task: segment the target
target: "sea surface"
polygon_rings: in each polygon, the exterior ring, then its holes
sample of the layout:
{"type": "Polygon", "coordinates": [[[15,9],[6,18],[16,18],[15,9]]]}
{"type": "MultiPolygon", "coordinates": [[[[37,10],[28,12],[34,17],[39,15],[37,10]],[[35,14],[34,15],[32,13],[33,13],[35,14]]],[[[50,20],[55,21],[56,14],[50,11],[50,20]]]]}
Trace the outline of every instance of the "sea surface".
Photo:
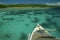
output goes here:
{"type": "Polygon", "coordinates": [[[38,23],[50,33],[51,35],[57,38],[60,38],[60,8],[47,8],[43,9],[45,8],[41,9],[40,8],[32,9],[28,9],[14,8],[15,9],[11,8],[7,8],[3,9],[0,9],[0,40],[27,40],[28,38],[29,32],[31,35],[31,33],[36,26],[37,24],[38,23]],[[49,30],[47,30],[47,29],[48,29],[49,30]]]}

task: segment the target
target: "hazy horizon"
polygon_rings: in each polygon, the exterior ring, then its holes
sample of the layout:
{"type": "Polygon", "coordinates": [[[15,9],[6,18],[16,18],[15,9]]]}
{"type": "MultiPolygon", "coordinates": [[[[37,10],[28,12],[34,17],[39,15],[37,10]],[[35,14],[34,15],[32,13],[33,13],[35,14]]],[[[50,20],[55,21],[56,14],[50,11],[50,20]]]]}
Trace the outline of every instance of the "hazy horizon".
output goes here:
{"type": "Polygon", "coordinates": [[[9,4],[38,4],[49,3],[55,3],[60,2],[60,0],[0,0],[0,3],[9,4]]]}

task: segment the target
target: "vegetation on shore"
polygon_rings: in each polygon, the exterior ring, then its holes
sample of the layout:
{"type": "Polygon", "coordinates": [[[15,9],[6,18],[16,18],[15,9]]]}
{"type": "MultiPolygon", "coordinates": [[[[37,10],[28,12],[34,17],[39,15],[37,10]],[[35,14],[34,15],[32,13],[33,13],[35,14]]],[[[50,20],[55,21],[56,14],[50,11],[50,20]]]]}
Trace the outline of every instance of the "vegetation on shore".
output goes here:
{"type": "Polygon", "coordinates": [[[47,7],[58,7],[56,6],[51,5],[41,4],[9,4],[11,5],[0,4],[0,8],[4,8],[11,7],[44,7],[42,8],[47,7]]]}

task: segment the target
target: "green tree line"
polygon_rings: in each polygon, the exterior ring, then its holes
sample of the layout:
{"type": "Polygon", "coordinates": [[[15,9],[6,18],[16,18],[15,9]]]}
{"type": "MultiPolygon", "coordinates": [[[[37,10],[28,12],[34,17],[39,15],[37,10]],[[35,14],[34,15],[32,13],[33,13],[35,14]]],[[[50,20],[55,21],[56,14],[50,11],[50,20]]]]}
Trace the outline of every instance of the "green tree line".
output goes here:
{"type": "Polygon", "coordinates": [[[4,8],[11,7],[57,7],[55,6],[48,5],[42,4],[14,4],[8,5],[0,4],[0,8],[4,8]]]}

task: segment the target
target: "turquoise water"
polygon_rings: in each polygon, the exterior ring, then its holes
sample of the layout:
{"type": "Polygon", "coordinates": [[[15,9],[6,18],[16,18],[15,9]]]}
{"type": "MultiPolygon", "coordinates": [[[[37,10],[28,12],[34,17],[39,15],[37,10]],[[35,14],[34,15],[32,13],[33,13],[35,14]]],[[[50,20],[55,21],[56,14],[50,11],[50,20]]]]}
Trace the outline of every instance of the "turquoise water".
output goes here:
{"type": "Polygon", "coordinates": [[[46,29],[54,29],[57,31],[51,32],[53,31],[48,31],[50,34],[58,38],[60,38],[60,8],[56,8],[44,9],[23,9],[17,8],[19,9],[15,9],[9,8],[11,9],[0,9],[0,40],[27,40],[29,32],[30,34],[36,26],[37,24],[38,23],[44,27],[46,29]]]}

